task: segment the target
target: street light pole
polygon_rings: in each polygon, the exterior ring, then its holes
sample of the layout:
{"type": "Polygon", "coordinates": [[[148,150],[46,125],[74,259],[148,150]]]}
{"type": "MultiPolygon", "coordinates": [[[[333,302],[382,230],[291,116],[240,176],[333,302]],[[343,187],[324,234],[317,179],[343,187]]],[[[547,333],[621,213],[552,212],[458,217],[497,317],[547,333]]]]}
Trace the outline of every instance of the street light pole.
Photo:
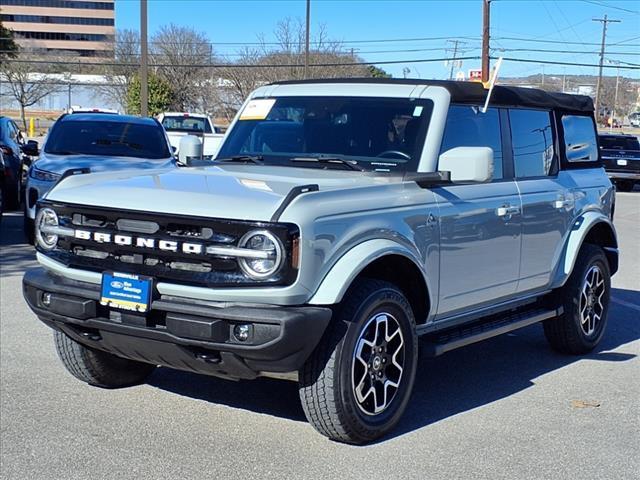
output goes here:
{"type": "Polygon", "coordinates": [[[140,44],[141,48],[140,84],[140,113],[142,117],[148,117],[148,55],[147,32],[147,0],[140,0],[140,28],[141,40],[140,44]]]}

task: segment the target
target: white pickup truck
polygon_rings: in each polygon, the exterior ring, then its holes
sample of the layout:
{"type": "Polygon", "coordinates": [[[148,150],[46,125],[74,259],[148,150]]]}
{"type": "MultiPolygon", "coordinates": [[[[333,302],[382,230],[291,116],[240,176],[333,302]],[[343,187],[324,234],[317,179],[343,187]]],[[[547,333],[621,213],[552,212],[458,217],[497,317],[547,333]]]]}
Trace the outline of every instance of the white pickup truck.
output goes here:
{"type": "Polygon", "coordinates": [[[221,127],[214,125],[208,116],[203,114],[198,114],[178,112],[166,112],[159,115],[158,119],[167,133],[171,146],[175,148],[175,153],[178,153],[180,141],[184,136],[193,135],[203,139],[203,160],[212,160],[220,145],[224,135],[221,127]]]}

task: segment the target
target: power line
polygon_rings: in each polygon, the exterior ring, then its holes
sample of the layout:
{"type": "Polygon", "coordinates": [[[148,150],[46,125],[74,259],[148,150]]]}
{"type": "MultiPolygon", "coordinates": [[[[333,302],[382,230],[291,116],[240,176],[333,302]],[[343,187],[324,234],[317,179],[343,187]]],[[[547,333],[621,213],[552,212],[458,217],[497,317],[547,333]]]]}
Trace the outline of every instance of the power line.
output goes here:
{"type": "MultiPolygon", "coordinates": [[[[520,62],[525,63],[532,63],[552,65],[574,66],[589,67],[599,67],[599,64],[593,64],[574,62],[553,61],[536,59],[526,59],[510,57],[503,57],[504,61],[520,62]]],[[[624,63],[629,66],[624,67],[615,65],[603,65],[603,68],[624,68],[630,70],[640,70],[640,64],[630,64],[627,62],[619,62],[624,63]]],[[[495,60],[500,57],[490,57],[495,60]]]]}
{"type": "Polygon", "coordinates": [[[640,11],[631,10],[616,6],[607,4],[599,1],[593,0],[581,0],[582,2],[595,5],[602,7],[613,9],[630,13],[638,15],[640,14],[640,11]]]}

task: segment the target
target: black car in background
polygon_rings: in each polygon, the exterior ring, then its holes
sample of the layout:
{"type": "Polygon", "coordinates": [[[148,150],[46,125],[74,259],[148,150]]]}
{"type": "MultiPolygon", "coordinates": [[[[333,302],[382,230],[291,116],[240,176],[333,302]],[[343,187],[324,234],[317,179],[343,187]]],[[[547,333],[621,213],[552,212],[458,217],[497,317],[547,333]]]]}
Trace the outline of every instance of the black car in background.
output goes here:
{"type": "Polygon", "coordinates": [[[636,136],[623,134],[601,134],[599,137],[601,156],[604,162],[605,169],[610,178],[616,185],[617,190],[627,192],[632,190],[636,184],[640,183],[640,142],[636,136]]]}
{"type": "Polygon", "coordinates": [[[5,210],[17,208],[21,204],[23,196],[23,189],[25,185],[27,169],[31,162],[30,156],[37,156],[38,152],[38,143],[34,141],[25,142],[24,138],[14,121],[9,118],[4,116],[0,116],[0,151],[3,157],[5,170],[3,190],[5,210]]]}
{"type": "Polygon", "coordinates": [[[1,222],[4,209],[4,187],[5,173],[6,171],[4,163],[4,157],[2,152],[0,149],[0,222],[1,222]]]}

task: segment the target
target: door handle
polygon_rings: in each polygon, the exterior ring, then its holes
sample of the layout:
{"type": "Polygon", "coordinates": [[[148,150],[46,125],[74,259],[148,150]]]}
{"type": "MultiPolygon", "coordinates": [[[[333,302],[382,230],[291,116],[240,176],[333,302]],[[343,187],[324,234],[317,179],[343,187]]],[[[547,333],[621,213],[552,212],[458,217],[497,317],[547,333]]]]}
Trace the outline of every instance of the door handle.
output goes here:
{"type": "Polygon", "coordinates": [[[501,217],[505,217],[519,214],[521,209],[517,206],[503,205],[505,206],[500,207],[496,209],[496,215],[501,217]]]}
{"type": "Polygon", "coordinates": [[[569,199],[558,199],[560,200],[556,200],[553,204],[554,208],[559,210],[561,209],[568,208],[573,206],[573,201],[569,199]]]}

